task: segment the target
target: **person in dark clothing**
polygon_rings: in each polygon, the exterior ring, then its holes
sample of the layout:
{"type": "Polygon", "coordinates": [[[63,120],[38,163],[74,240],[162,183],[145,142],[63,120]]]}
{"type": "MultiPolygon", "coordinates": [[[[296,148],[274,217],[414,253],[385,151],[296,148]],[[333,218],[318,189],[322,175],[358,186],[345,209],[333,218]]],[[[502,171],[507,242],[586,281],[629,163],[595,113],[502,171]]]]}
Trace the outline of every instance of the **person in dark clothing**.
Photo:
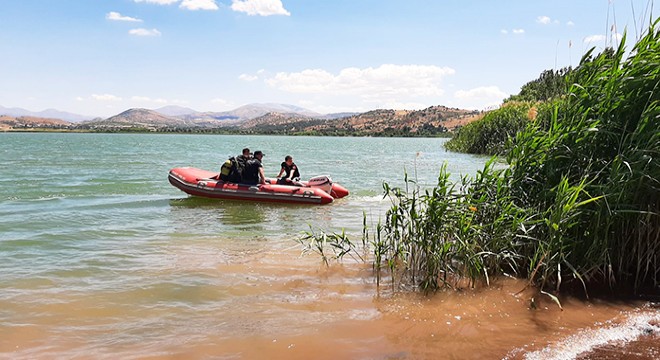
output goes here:
{"type": "Polygon", "coordinates": [[[252,158],[252,155],[249,148],[245,148],[242,150],[242,154],[236,157],[238,161],[245,163],[252,158]]]}
{"type": "Polygon", "coordinates": [[[278,180],[278,184],[289,185],[293,185],[297,184],[297,183],[300,178],[300,174],[297,165],[293,162],[293,158],[289,155],[287,155],[284,162],[281,163],[281,170],[277,176],[278,180]]]}
{"type": "MultiPolygon", "coordinates": [[[[243,182],[243,173],[247,163],[251,158],[251,154],[249,148],[244,148],[241,155],[236,156],[229,159],[230,163],[224,162],[223,169],[227,166],[231,166],[229,173],[223,180],[234,183],[239,183],[243,182]]],[[[222,177],[222,168],[221,170],[221,179],[222,177]]]]}
{"type": "Polygon", "coordinates": [[[248,160],[243,173],[243,183],[252,185],[261,184],[265,184],[265,178],[264,171],[262,163],[262,159],[264,155],[261,151],[254,151],[254,158],[248,160]]]}

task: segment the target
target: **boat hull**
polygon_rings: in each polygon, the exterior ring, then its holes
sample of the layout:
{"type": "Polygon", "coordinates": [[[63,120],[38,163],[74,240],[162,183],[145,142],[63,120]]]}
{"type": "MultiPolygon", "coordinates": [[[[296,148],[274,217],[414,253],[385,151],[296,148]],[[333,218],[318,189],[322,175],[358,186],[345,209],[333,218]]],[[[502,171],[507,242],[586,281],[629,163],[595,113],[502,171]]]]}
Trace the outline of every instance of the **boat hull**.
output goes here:
{"type": "MultiPolygon", "coordinates": [[[[168,180],[172,185],[190,195],[209,198],[248,201],[269,202],[319,205],[331,203],[334,199],[331,195],[319,188],[304,186],[291,186],[274,184],[252,185],[229,183],[213,179],[218,173],[190,167],[183,167],[170,170],[168,180]]],[[[342,190],[338,191],[343,194],[342,190]]]]}

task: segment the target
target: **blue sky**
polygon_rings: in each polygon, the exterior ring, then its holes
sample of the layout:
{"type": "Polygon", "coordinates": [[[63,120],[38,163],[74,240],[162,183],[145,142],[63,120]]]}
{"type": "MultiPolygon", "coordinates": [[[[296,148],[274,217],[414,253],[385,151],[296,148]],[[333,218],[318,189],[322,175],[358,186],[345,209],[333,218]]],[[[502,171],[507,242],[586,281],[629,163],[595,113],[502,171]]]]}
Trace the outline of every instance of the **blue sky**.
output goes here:
{"type": "Polygon", "coordinates": [[[154,108],[170,105],[186,106],[199,111],[227,111],[248,103],[286,103],[323,113],[379,109],[419,109],[434,105],[474,109],[494,107],[544,70],[577,65],[583,52],[592,47],[600,49],[617,41],[626,28],[628,32],[628,49],[657,12],[650,0],[542,0],[476,1],[387,0],[1,0],[0,11],[0,105],[38,111],[50,108],[93,116],[110,116],[132,107],[154,108]]]}

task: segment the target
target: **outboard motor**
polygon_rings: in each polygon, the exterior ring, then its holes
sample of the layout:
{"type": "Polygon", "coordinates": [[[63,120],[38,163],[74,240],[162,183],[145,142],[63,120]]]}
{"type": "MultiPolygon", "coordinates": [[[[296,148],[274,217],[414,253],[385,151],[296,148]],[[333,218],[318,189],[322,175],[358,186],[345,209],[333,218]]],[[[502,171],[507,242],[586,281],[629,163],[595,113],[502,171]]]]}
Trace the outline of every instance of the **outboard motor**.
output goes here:
{"type": "Polygon", "coordinates": [[[322,175],[311,178],[308,182],[308,186],[311,187],[319,188],[329,194],[331,194],[330,193],[332,189],[332,180],[329,176],[325,175],[322,175]]]}

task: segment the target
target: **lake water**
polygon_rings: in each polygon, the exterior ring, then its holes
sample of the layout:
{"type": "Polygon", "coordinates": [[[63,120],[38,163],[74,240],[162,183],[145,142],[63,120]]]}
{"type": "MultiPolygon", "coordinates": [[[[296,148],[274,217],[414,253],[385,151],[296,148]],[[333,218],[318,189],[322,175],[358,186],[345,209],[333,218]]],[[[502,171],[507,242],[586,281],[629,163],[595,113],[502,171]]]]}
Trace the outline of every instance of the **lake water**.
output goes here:
{"type": "Polygon", "coordinates": [[[491,288],[438,294],[428,297],[376,288],[370,265],[351,262],[323,266],[318,255],[301,256],[301,246],[296,240],[307,229],[345,230],[357,240],[361,234],[363,213],[376,222],[389,204],[382,200],[382,181],[402,186],[405,171],[423,187],[433,186],[443,162],[454,177],[476,174],[488,158],[446,152],[443,147],[444,139],[294,137],[252,136],[117,134],[0,133],[0,357],[19,359],[45,358],[252,359],[337,359],[500,358],[569,358],[612,341],[636,340],[641,345],[617,354],[635,350],[651,359],[660,353],[642,334],[654,334],[660,320],[657,308],[641,303],[582,302],[565,298],[563,312],[540,299],[541,308],[529,311],[529,294],[515,294],[525,286],[522,281],[500,279],[491,288]],[[187,166],[219,170],[220,163],[245,147],[266,152],[264,163],[267,176],[275,176],[285,155],[292,155],[304,178],[325,173],[350,190],[352,195],[325,206],[307,206],[232,202],[192,198],[168,184],[167,173],[172,167],[187,166]],[[593,336],[603,330],[611,337],[593,336]]]}

